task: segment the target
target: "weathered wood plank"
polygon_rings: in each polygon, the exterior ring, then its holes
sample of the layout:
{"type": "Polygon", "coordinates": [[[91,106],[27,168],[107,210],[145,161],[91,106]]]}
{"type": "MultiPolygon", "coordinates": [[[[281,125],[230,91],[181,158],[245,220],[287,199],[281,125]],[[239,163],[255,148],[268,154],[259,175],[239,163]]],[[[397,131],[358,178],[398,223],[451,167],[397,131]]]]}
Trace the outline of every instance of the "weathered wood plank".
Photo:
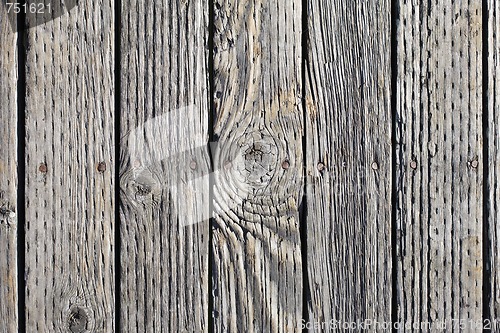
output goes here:
{"type": "MultiPolygon", "coordinates": [[[[77,8],[53,20],[28,31],[26,111],[26,325],[28,332],[112,332],[114,325],[114,207],[113,196],[114,162],[114,113],[113,66],[114,62],[113,1],[80,1],[77,8]]],[[[52,2],[54,12],[61,12],[61,2],[52,2]]]]}
{"type": "Polygon", "coordinates": [[[488,0],[488,42],[488,68],[484,70],[489,73],[488,79],[488,122],[487,131],[489,147],[488,166],[489,172],[487,180],[488,198],[486,198],[488,205],[488,238],[490,247],[488,251],[490,256],[491,267],[489,269],[491,276],[489,297],[490,301],[489,307],[490,318],[492,321],[493,328],[492,332],[500,332],[500,209],[499,205],[500,199],[500,93],[500,2],[493,0],[488,0]]]}
{"type": "Polygon", "coordinates": [[[313,0],[309,2],[308,15],[309,39],[307,73],[306,117],[307,212],[307,259],[311,302],[308,309],[310,322],[324,323],[333,319],[348,323],[366,319],[388,322],[391,318],[391,186],[391,179],[390,38],[390,1],[363,1],[313,0]]]}
{"type": "Polygon", "coordinates": [[[208,284],[209,200],[208,115],[208,72],[207,67],[208,3],[204,1],[158,1],[150,3],[139,0],[122,1],[121,62],[121,91],[120,208],[121,260],[121,324],[123,332],[206,332],[208,328],[208,284]]]}
{"type": "Polygon", "coordinates": [[[214,131],[218,146],[214,153],[214,164],[217,170],[214,177],[214,218],[213,241],[214,263],[213,271],[215,332],[298,332],[302,315],[302,275],[299,227],[299,208],[302,195],[302,119],[301,96],[303,92],[301,73],[301,56],[302,12],[301,1],[217,0],[215,4],[214,71],[215,126],[214,131]]]}
{"type": "Polygon", "coordinates": [[[470,326],[469,320],[480,323],[482,318],[482,280],[483,268],[482,205],[483,201],[482,142],[482,5],[481,0],[428,2],[400,0],[397,30],[398,50],[397,104],[398,222],[398,320],[407,323],[431,322],[433,326],[445,320],[449,326],[452,319],[467,321],[466,331],[478,332],[470,326]]]}
{"type": "Polygon", "coordinates": [[[17,95],[18,60],[17,49],[17,34],[13,30],[6,11],[1,4],[0,9],[0,132],[0,319],[0,332],[9,333],[18,331],[18,318],[17,303],[18,297],[17,290],[18,286],[17,281],[17,189],[18,185],[17,166],[17,114],[18,110],[17,95]]]}

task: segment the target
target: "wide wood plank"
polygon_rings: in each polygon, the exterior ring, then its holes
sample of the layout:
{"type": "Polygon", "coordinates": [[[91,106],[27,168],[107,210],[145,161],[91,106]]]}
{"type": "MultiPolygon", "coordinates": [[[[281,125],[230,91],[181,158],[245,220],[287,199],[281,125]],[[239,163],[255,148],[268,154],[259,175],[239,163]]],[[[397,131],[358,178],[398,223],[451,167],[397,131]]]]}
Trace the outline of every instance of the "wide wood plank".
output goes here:
{"type": "Polygon", "coordinates": [[[18,110],[17,91],[18,65],[17,44],[18,36],[12,28],[11,23],[16,24],[15,20],[11,22],[4,7],[0,4],[0,131],[0,319],[0,332],[8,333],[17,332],[18,322],[17,299],[18,301],[17,264],[17,216],[19,209],[17,205],[17,190],[18,186],[17,165],[17,114],[18,110]]]}
{"type": "Polygon", "coordinates": [[[121,94],[120,98],[121,118],[120,167],[121,305],[121,331],[129,332],[208,332],[208,261],[209,182],[210,162],[207,150],[208,142],[208,72],[207,68],[208,50],[208,3],[202,0],[188,1],[161,0],[150,3],[140,0],[122,1],[121,16],[121,94]]]}
{"type": "Polygon", "coordinates": [[[215,176],[214,181],[213,271],[214,321],[216,332],[299,332],[302,313],[302,275],[299,224],[299,210],[302,194],[302,99],[303,94],[301,64],[302,10],[301,1],[217,0],[214,4],[215,15],[214,58],[215,83],[214,88],[215,114],[214,133],[218,143],[214,153],[215,176]]]}
{"type": "Polygon", "coordinates": [[[488,145],[488,167],[489,173],[486,180],[488,193],[487,202],[488,225],[489,257],[488,259],[491,265],[488,272],[491,278],[488,290],[490,291],[489,300],[489,313],[493,328],[492,332],[500,332],[500,209],[499,205],[500,201],[500,94],[500,2],[493,0],[488,0],[488,34],[487,38],[488,52],[488,68],[486,69],[488,73],[488,120],[487,125],[488,145]]]}
{"type": "MultiPolygon", "coordinates": [[[[112,332],[114,327],[114,177],[114,115],[113,68],[114,64],[113,1],[92,0],[78,2],[79,6],[57,18],[28,31],[26,108],[26,236],[26,332],[112,332]]],[[[61,12],[60,3],[52,2],[54,12],[61,12]]]]}
{"type": "Polygon", "coordinates": [[[397,109],[397,148],[398,180],[397,184],[398,256],[398,320],[405,323],[431,323],[434,332],[439,323],[446,322],[448,330],[461,319],[466,321],[465,331],[477,332],[482,326],[472,328],[471,323],[482,324],[483,242],[482,230],[483,218],[483,194],[482,97],[482,7],[481,0],[428,2],[400,0],[397,30],[398,48],[397,109]]]}
{"type": "Polygon", "coordinates": [[[363,1],[313,0],[309,2],[308,15],[309,42],[308,49],[306,106],[307,228],[307,261],[311,301],[308,309],[310,323],[328,323],[332,320],[350,323],[367,319],[389,322],[391,318],[391,177],[390,40],[390,1],[363,1]]]}

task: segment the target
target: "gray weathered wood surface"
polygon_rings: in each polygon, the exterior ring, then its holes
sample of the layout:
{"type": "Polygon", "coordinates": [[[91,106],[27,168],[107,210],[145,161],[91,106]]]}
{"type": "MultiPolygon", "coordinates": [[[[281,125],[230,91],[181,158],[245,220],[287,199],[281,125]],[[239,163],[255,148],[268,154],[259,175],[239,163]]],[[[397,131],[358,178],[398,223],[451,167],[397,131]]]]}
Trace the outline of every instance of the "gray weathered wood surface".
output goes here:
{"type": "Polygon", "coordinates": [[[114,185],[114,105],[113,2],[97,0],[83,2],[69,13],[28,31],[26,67],[26,246],[26,332],[112,332],[114,325],[114,185]]]}
{"type": "Polygon", "coordinates": [[[208,332],[208,290],[209,198],[208,113],[208,3],[200,0],[190,1],[156,1],[154,5],[140,0],[122,1],[121,60],[121,85],[120,198],[121,272],[120,298],[121,302],[121,328],[125,332],[208,332]]]}
{"type": "Polygon", "coordinates": [[[482,3],[478,0],[459,2],[449,0],[437,3],[414,1],[399,1],[400,14],[397,27],[398,50],[397,107],[397,177],[398,293],[398,320],[406,323],[446,321],[451,324],[452,319],[462,319],[480,322],[482,318],[483,244],[482,228],[483,220],[483,152],[482,141],[482,3]]]}
{"type": "Polygon", "coordinates": [[[500,332],[500,204],[500,95],[500,2],[493,0],[488,0],[488,28],[487,42],[488,48],[488,68],[485,68],[488,74],[488,88],[487,92],[488,100],[488,122],[487,133],[489,146],[488,149],[489,155],[487,160],[489,173],[486,180],[488,197],[484,198],[488,203],[488,220],[489,256],[491,259],[491,267],[488,267],[491,276],[490,287],[490,303],[489,307],[490,317],[498,320],[493,321],[494,332],[500,332]]]}
{"type": "Polygon", "coordinates": [[[3,3],[0,10],[0,331],[66,332],[300,332],[306,319],[310,325],[305,331],[329,331],[316,326],[369,319],[380,322],[422,323],[424,331],[438,331],[437,323],[447,320],[446,333],[465,320],[465,332],[479,332],[481,320],[489,313],[496,333],[500,331],[500,165],[500,92],[500,4],[495,0],[444,1],[234,0],[84,1],[68,12],[60,10],[49,23],[28,22],[32,29],[18,33],[12,31],[3,3]],[[27,136],[18,144],[18,130],[27,136]],[[26,38],[26,49],[17,41],[26,38]],[[26,175],[17,175],[19,165],[26,175]]]}
{"type": "Polygon", "coordinates": [[[311,302],[308,310],[311,321],[327,322],[333,319],[349,322],[367,318],[388,322],[391,318],[391,171],[391,116],[390,101],[391,63],[390,44],[390,1],[347,2],[334,0],[311,0],[308,10],[309,43],[308,48],[306,109],[307,221],[307,261],[311,302]]]}
{"type": "Polygon", "coordinates": [[[18,323],[18,287],[17,280],[18,276],[17,257],[17,214],[19,209],[17,205],[17,187],[18,183],[17,168],[17,74],[18,67],[17,58],[17,35],[12,28],[6,12],[0,7],[0,122],[0,332],[8,333],[17,331],[18,323]]]}
{"type": "Polygon", "coordinates": [[[214,71],[215,75],[214,97],[215,104],[214,134],[218,141],[214,154],[215,175],[214,192],[213,261],[214,324],[216,332],[298,332],[302,313],[302,263],[300,247],[299,212],[302,190],[302,106],[301,59],[302,10],[300,1],[222,1],[215,1],[214,71]]]}

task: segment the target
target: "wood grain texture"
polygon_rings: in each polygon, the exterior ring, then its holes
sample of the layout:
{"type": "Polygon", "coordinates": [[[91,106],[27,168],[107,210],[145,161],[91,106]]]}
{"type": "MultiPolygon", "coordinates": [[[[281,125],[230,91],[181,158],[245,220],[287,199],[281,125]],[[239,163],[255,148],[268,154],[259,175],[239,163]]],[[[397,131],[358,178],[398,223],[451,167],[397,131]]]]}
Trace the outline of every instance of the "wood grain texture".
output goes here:
{"type": "MultiPolygon", "coordinates": [[[[398,321],[409,323],[447,321],[450,325],[452,319],[480,322],[482,318],[483,239],[482,234],[483,210],[482,100],[482,5],[480,0],[461,2],[448,0],[440,2],[399,1],[399,13],[397,29],[398,49],[397,107],[397,148],[398,180],[397,184],[398,268],[398,321]]],[[[478,332],[467,323],[466,331],[478,332]]]]}
{"type": "Polygon", "coordinates": [[[123,332],[206,332],[208,328],[208,293],[209,185],[210,162],[208,152],[208,72],[207,68],[208,50],[208,3],[204,1],[157,1],[150,3],[139,0],[122,1],[121,64],[121,86],[120,203],[121,267],[121,323],[123,332]]]}
{"type": "Polygon", "coordinates": [[[308,48],[306,109],[307,214],[307,260],[311,300],[308,311],[310,322],[328,322],[333,319],[346,322],[368,319],[390,322],[391,310],[391,183],[390,36],[390,1],[361,1],[313,0],[309,2],[308,14],[309,44],[308,48]]]}
{"type": "Polygon", "coordinates": [[[81,1],[78,7],[52,21],[29,30],[26,71],[26,251],[26,332],[111,332],[114,328],[114,205],[113,199],[114,161],[114,112],[113,69],[114,63],[113,2],[99,1],[81,1]]]}
{"type": "Polygon", "coordinates": [[[215,4],[214,68],[215,136],[219,142],[214,152],[214,163],[216,170],[214,177],[213,280],[214,314],[215,332],[298,332],[302,313],[302,275],[299,227],[299,208],[302,195],[302,104],[301,63],[302,12],[301,1],[217,0],[215,4]]]}
{"type": "Polygon", "coordinates": [[[494,326],[493,332],[500,332],[500,209],[499,205],[500,201],[500,137],[499,133],[500,129],[500,2],[493,0],[489,0],[487,9],[488,19],[488,68],[486,69],[489,73],[488,78],[488,122],[487,131],[489,147],[488,166],[489,173],[486,180],[488,193],[488,198],[484,198],[487,202],[488,212],[488,239],[490,247],[488,250],[490,257],[491,267],[488,268],[491,275],[489,300],[490,298],[489,310],[491,319],[494,326]]]}
{"type": "Polygon", "coordinates": [[[18,110],[17,95],[18,62],[17,49],[17,35],[13,30],[6,12],[0,4],[0,131],[0,319],[0,332],[4,333],[17,332],[18,320],[17,302],[18,298],[17,287],[17,216],[18,212],[17,201],[17,189],[18,185],[17,166],[17,114],[18,110]]]}

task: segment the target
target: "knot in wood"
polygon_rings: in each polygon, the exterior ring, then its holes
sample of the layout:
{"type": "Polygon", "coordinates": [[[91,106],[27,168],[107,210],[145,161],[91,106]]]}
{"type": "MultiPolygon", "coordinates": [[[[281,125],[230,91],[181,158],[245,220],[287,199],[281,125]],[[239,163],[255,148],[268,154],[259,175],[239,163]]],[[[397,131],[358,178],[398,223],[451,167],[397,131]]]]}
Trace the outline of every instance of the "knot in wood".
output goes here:
{"type": "Polygon", "coordinates": [[[253,188],[263,188],[268,186],[279,165],[281,164],[278,159],[278,148],[274,140],[271,136],[265,135],[256,138],[254,135],[244,136],[244,141],[240,140],[239,145],[239,149],[236,153],[241,158],[236,157],[236,170],[241,173],[241,175],[245,181],[245,183],[253,188]]]}
{"type": "Polygon", "coordinates": [[[143,184],[138,184],[136,187],[136,196],[140,196],[141,197],[149,195],[151,192],[151,186],[143,184]]]}
{"type": "Polygon", "coordinates": [[[146,169],[130,169],[123,173],[119,183],[123,194],[123,200],[129,202],[137,208],[142,207],[147,209],[148,208],[156,207],[158,203],[161,192],[161,187],[157,175],[150,170],[145,168],[146,169]]]}
{"type": "Polygon", "coordinates": [[[70,331],[76,333],[80,333],[88,331],[88,328],[89,318],[85,310],[81,307],[76,306],[71,309],[67,319],[68,327],[70,331]]]}
{"type": "Polygon", "coordinates": [[[8,208],[1,206],[0,207],[0,224],[4,223],[4,221],[8,225],[15,223],[15,219],[16,215],[15,212],[8,208]]]}

